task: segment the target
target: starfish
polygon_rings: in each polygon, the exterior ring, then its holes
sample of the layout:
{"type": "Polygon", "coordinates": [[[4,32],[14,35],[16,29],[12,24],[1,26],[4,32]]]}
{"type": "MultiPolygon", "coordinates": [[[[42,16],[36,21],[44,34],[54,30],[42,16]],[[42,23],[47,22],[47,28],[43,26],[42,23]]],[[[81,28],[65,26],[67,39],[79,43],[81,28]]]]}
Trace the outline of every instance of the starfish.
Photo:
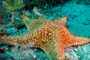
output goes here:
{"type": "Polygon", "coordinates": [[[51,21],[45,18],[35,19],[31,19],[26,16],[23,14],[22,13],[21,17],[23,21],[26,25],[28,29],[29,30],[25,33],[21,35],[12,36],[8,36],[4,37],[6,36],[1,36],[0,38],[0,42],[8,44],[16,45],[17,44],[21,46],[25,45],[31,42],[35,42],[33,46],[31,47],[38,47],[44,50],[50,59],[51,60],[64,60],[65,56],[64,58],[64,48],[68,46],[74,45],[78,45],[88,43],[90,42],[90,39],[82,37],[75,36],[71,35],[71,34],[65,26],[65,25],[67,21],[67,16],[66,16],[62,18],[56,19],[55,21],[51,21]],[[26,38],[23,42],[22,39],[25,35],[26,38]]]}

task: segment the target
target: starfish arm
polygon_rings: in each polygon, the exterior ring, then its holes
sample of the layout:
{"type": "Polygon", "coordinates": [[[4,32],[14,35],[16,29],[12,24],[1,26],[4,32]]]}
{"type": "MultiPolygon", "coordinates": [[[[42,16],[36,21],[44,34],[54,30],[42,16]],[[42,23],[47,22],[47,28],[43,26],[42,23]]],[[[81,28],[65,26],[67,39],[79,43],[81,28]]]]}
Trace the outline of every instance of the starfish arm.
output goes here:
{"type": "Polygon", "coordinates": [[[55,44],[56,44],[57,52],[58,57],[57,60],[64,60],[65,56],[64,55],[64,47],[62,42],[58,40],[57,40],[55,44]]]}
{"type": "Polygon", "coordinates": [[[38,44],[40,44],[41,40],[38,39],[42,39],[43,40],[47,33],[47,28],[43,28],[36,31],[36,32],[31,33],[31,31],[29,31],[21,35],[16,35],[16,36],[6,36],[4,37],[4,36],[0,36],[0,41],[1,43],[5,43],[5,44],[11,44],[11,45],[15,45],[17,44],[21,46],[21,45],[24,45],[30,42],[35,42],[35,46],[38,46],[38,44]],[[22,38],[24,37],[25,39],[22,38]],[[41,32],[41,31],[43,31],[41,32]],[[44,32],[42,33],[42,32],[44,32]],[[39,43],[37,44],[37,43],[39,43]],[[45,30],[46,30],[46,31],[45,30]]]}
{"type": "Polygon", "coordinates": [[[11,36],[0,36],[0,42],[3,43],[11,45],[16,45],[17,44],[21,46],[22,44],[23,43],[28,39],[30,35],[31,35],[29,31],[25,32],[25,33],[21,35],[11,36]],[[23,38],[24,38],[24,39],[23,40],[23,38]]]}
{"type": "Polygon", "coordinates": [[[62,45],[62,43],[58,44],[60,42],[56,41],[58,42],[52,41],[48,41],[47,43],[42,45],[40,48],[44,50],[48,56],[49,56],[50,60],[63,60],[64,58],[64,49],[62,45]]]}
{"type": "Polygon", "coordinates": [[[74,43],[70,40],[73,38],[73,37],[69,31],[68,31],[66,27],[62,26],[58,28],[57,31],[58,38],[64,45],[64,47],[66,47],[74,43]]]}
{"type": "MultiPolygon", "coordinates": [[[[63,43],[59,40],[58,39],[56,33],[56,31],[52,31],[53,29],[49,29],[49,31],[46,38],[45,37],[45,41],[48,41],[46,43],[40,46],[40,48],[42,48],[47,54],[50,58],[50,60],[63,60],[64,58],[64,52],[63,43]]],[[[55,30],[56,29],[54,29],[54,30],[55,30]]]]}
{"type": "Polygon", "coordinates": [[[44,50],[49,58],[51,59],[49,60],[56,60],[58,57],[57,53],[57,49],[54,41],[48,41],[47,43],[42,45],[42,46],[39,47],[44,50]]]}
{"type": "Polygon", "coordinates": [[[67,16],[65,16],[65,17],[57,19],[58,20],[53,21],[54,23],[64,25],[65,27],[67,20],[67,16]]]}
{"type": "Polygon", "coordinates": [[[16,45],[16,44],[21,45],[24,41],[25,43],[25,41],[30,34],[28,30],[26,33],[25,31],[25,33],[21,35],[11,36],[0,36],[0,42],[3,43],[7,44],[16,45]],[[23,39],[24,38],[26,39],[23,39]]]}
{"type": "Polygon", "coordinates": [[[67,29],[67,28],[63,26],[64,27],[60,27],[57,32],[58,32],[58,37],[60,41],[61,39],[64,45],[64,47],[71,46],[72,45],[76,45],[88,43],[90,42],[90,39],[82,37],[79,37],[71,35],[71,34],[67,29]]]}
{"type": "Polygon", "coordinates": [[[74,40],[73,43],[74,41],[73,45],[77,45],[89,43],[90,41],[90,39],[88,38],[80,37],[74,36],[74,40]]]}
{"type": "Polygon", "coordinates": [[[21,36],[11,36],[5,37],[1,36],[0,41],[2,43],[14,45],[18,44],[17,43],[18,38],[20,41],[21,37],[20,39],[21,36]]]}
{"type": "Polygon", "coordinates": [[[44,28],[37,29],[37,30],[33,32],[29,31],[28,31],[25,33],[21,35],[11,36],[7,36],[3,37],[5,36],[0,36],[0,42],[7,44],[16,45],[16,44],[20,45],[24,45],[30,42],[35,42],[35,46],[34,44],[35,48],[37,45],[39,48],[39,44],[40,46],[42,42],[46,36],[48,32],[48,27],[46,26],[44,26],[44,28]],[[23,38],[24,36],[24,40],[23,38]]]}

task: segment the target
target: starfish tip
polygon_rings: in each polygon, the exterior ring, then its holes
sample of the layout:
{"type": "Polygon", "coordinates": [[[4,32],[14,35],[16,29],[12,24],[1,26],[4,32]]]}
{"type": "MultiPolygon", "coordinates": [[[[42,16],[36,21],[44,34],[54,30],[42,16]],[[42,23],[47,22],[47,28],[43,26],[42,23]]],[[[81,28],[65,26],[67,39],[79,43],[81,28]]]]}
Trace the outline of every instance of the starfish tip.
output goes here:
{"type": "Polygon", "coordinates": [[[61,18],[61,22],[60,23],[61,25],[65,25],[67,21],[67,14],[65,17],[61,18]]]}

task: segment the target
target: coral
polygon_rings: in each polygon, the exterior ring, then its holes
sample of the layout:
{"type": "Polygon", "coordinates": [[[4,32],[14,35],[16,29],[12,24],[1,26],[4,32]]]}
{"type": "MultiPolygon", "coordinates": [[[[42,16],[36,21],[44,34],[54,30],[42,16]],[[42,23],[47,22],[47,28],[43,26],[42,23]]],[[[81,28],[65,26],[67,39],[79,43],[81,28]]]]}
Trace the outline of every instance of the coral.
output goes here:
{"type": "Polygon", "coordinates": [[[38,12],[38,10],[35,6],[33,9],[34,14],[37,15],[42,16],[42,14],[38,12]]]}

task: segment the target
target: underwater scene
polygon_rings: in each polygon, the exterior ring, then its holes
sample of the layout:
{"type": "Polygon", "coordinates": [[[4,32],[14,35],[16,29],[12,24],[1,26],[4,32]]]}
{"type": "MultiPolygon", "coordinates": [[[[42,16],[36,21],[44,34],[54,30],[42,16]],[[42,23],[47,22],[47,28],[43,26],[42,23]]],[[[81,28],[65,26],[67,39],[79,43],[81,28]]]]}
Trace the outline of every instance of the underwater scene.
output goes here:
{"type": "Polygon", "coordinates": [[[90,60],[90,0],[0,0],[0,60],[90,60]]]}

